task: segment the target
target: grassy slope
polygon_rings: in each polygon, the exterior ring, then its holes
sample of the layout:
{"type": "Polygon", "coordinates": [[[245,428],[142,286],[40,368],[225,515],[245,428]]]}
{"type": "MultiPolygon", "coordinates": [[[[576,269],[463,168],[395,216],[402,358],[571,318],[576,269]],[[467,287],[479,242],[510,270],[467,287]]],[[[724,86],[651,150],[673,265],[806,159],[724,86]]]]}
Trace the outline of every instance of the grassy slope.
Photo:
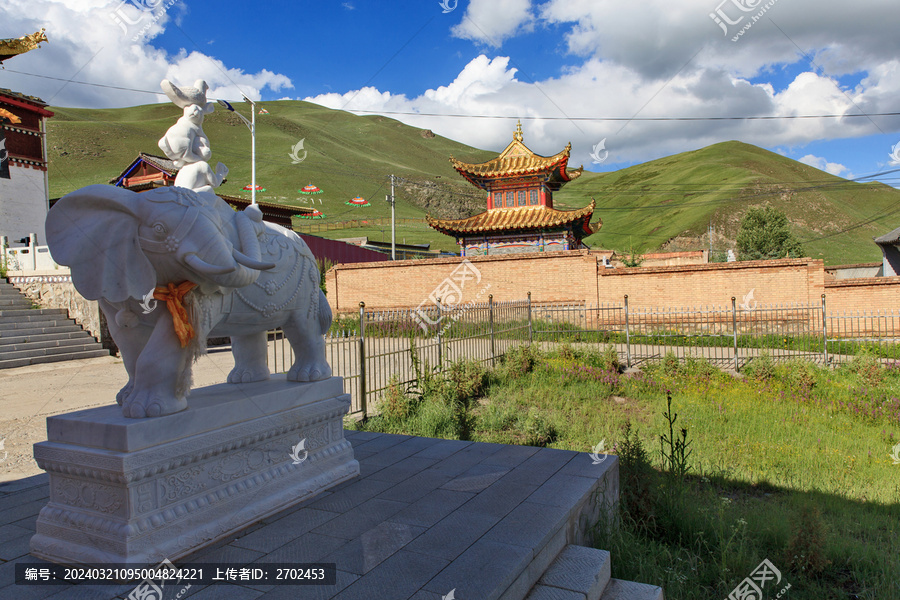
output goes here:
{"type": "MultiPolygon", "coordinates": [[[[478,161],[488,160],[493,155],[439,136],[424,138],[421,130],[381,116],[358,116],[302,102],[284,101],[265,103],[270,115],[257,115],[257,180],[267,191],[258,194],[258,200],[302,206],[304,197],[296,192],[309,182],[318,185],[325,193],[315,196],[315,207],[325,213],[329,221],[390,217],[390,210],[384,196],[390,192],[388,177],[391,173],[414,181],[452,185],[456,194],[471,194],[472,187],[459,177],[447,161],[450,154],[478,161]],[[302,138],[307,155],[301,164],[291,164],[290,150],[302,138]],[[370,200],[372,207],[359,209],[343,204],[358,194],[370,200]]],[[[51,198],[86,185],[105,182],[120,173],[140,151],[161,155],[156,142],[181,114],[175,106],[163,104],[119,109],[97,110],[55,108],[56,116],[49,123],[49,142],[51,198]]],[[[221,161],[229,167],[229,179],[219,188],[223,194],[250,197],[241,188],[250,182],[250,137],[247,129],[236,116],[220,109],[205,118],[204,129],[213,146],[212,162],[221,161]]],[[[398,227],[398,240],[431,242],[442,249],[456,250],[455,240],[423,227],[398,227]]],[[[398,187],[397,218],[423,218],[426,211],[410,201],[411,191],[398,187]]],[[[329,237],[354,237],[367,235],[380,240],[381,232],[355,229],[320,234],[329,237]]],[[[238,106],[248,118],[250,112],[238,106]]]]}
{"type": "MultiPolygon", "coordinates": [[[[810,255],[832,264],[878,261],[881,253],[870,239],[897,227],[891,213],[900,197],[900,191],[881,184],[855,184],[768,151],[741,142],[726,142],[604,174],[585,173],[555,196],[560,208],[578,208],[594,196],[604,227],[587,241],[593,247],[624,249],[633,245],[639,250],[708,248],[707,225],[715,226],[714,250],[732,247],[741,215],[748,206],[771,203],[788,214],[810,255]],[[835,237],[825,237],[878,215],[886,215],[835,237]]],[[[422,218],[426,212],[450,217],[482,210],[481,194],[454,171],[447,160],[450,154],[475,163],[497,156],[441,137],[424,138],[421,130],[382,116],[358,116],[298,101],[266,102],[270,114],[257,117],[257,181],[268,190],[258,195],[260,200],[303,206],[299,189],[310,181],[324,190],[314,204],[328,217],[316,223],[388,217],[390,212],[384,197],[389,191],[387,176],[391,173],[439,188],[398,186],[397,217],[422,218]],[[288,152],[302,138],[308,158],[294,166],[288,152]],[[343,203],[358,194],[370,200],[374,206],[359,210],[343,203]]],[[[104,182],[117,174],[141,151],[159,154],[156,142],[180,114],[170,103],[119,109],[94,110],[55,108],[56,115],[49,123],[49,142],[51,197],[56,197],[86,184],[104,182]]],[[[203,127],[213,143],[213,160],[223,161],[230,169],[229,179],[221,188],[222,193],[247,197],[240,187],[250,182],[249,133],[237,117],[220,109],[208,117],[203,127]]],[[[456,251],[455,241],[422,225],[399,225],[396,232],[399,242],[431,243],[434,248],[456,251]]],[[[369,236],[373,239],[389,239],[389,228],[370,228],[317,233],[331,238],[369,236]]]]}
{"type": "Polygon", "coordinates": [[[595,247],[623,249],[633,244],[639,250],[656,249],[681,235],[666,247],[671,249],[708,248],[707,226],[711,223],[715,228],[714,249],[724,250],[732,246],[725,240],[734,240],[742,214],[748,207],[769,203],[787,214],[808,255],[825,259],[826,264],[843,264],[881,260],[881,253],[871,239],[897,227],[899,217],[891,215],[900,200],[900,191],[882,184],[850,182],[752,145],[731,141],[667,157],[607,174],[588,174],[567,185],[556,197],[560,207],[583,206],[583,198],[591,196],[597,200],[596,216],[600,216],[604,224],[600,232],[588,238],[588,244],[595,247]],[[876,216],[885,215],[871,223],[860,226],[840,235],[828,236],[876,216]]]}

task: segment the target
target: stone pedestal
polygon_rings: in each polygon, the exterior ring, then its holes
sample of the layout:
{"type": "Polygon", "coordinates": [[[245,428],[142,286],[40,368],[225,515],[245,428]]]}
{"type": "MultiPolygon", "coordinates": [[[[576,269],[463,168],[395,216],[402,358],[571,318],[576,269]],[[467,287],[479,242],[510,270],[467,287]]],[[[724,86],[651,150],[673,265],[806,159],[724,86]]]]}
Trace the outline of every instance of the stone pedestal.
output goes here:
{"type": "Polygon", "coordinates": [[[350,443],[344,438],[342,419],[350,407],[350,396],[343,393],[341,377],[313,383],[287,382],[282,374],[268,381],[241,385],[223,384],[192,390],[187,411],[159,418],[127,419],[116,404],[48,418],[48,441],[34,444],[36,463],[50,474],[50,500],[40,513],[31,543],[32,555],[63,564],[125,563],[154,565],[166,558],[174,561],[274,513],[283,510],[360,473],[350,443]],[[293,451],[303,439],[305,450],[293,451]]]}

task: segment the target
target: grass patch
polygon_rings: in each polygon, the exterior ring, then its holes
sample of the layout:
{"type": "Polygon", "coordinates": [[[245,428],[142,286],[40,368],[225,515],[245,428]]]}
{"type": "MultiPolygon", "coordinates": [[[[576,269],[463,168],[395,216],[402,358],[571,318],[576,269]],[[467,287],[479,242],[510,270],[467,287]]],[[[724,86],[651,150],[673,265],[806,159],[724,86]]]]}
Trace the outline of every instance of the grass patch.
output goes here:
{"type": "Polygon", "coordinates": [[[764,589],[768,598],[790,583],[788,598],[900,598],[900,469],[889,456],[900,434],[900,369],[864,352],[840,368],[830,370],[801,362],[776,364],[764,355],[752,362],[743,377],[733,377],[714,368],[700,358],[680,362],[671,356],[643,372],[623,374],[613,350],[598,352],[565,346],[547,353],[525,346],[512,351],[496,368],[484,374],[479,364],[454,366],[451,375],[436,376],[430,392],[397,390],[383,402],[381,415],[358,426],[369,430],[590,451],[602,439],[620,458],[621,498],[616,516],[594,524],[595,544],[613,554],[613,577],[661,585],[669,599],[724,598],[766,558],[783,573],[779,589],[764,589]]]}

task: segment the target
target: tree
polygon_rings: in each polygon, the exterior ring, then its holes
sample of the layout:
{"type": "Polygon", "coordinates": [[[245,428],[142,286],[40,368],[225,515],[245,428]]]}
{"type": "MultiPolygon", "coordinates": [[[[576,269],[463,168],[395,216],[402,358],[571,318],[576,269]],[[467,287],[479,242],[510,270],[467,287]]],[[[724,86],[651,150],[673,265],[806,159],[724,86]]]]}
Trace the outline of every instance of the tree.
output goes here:
{"type": "Polygon", "coordinates": [[[737,237],[738,260],[756,260],[786,258],[800,258],[803,253],[802,245],[790,230],[790,224],[785,214],[779,210],[767,206],[763,208],[750,208],[742,219],[737,237]]]}

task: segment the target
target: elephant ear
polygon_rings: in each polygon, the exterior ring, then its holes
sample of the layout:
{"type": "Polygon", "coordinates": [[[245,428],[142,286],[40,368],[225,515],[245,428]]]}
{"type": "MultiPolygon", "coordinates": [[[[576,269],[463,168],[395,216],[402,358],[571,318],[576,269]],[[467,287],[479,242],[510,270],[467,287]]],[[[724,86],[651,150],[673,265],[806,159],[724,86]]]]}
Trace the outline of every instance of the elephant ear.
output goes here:
{"type": "Polygon", "coordinates": [[[90,300],[104,298],[112,302],[120,302],[130,298],[140,299],[157,284],[155,270],[139,246],[138,231],[140,221],[138,210],[140,199],[137,193],[111,186],[98,184],[85,187],[66,195],[56,202],[46,218],[46,236],[51,255],[56,262],[70,267],[74,285],[81,295],[90,300]]]}

